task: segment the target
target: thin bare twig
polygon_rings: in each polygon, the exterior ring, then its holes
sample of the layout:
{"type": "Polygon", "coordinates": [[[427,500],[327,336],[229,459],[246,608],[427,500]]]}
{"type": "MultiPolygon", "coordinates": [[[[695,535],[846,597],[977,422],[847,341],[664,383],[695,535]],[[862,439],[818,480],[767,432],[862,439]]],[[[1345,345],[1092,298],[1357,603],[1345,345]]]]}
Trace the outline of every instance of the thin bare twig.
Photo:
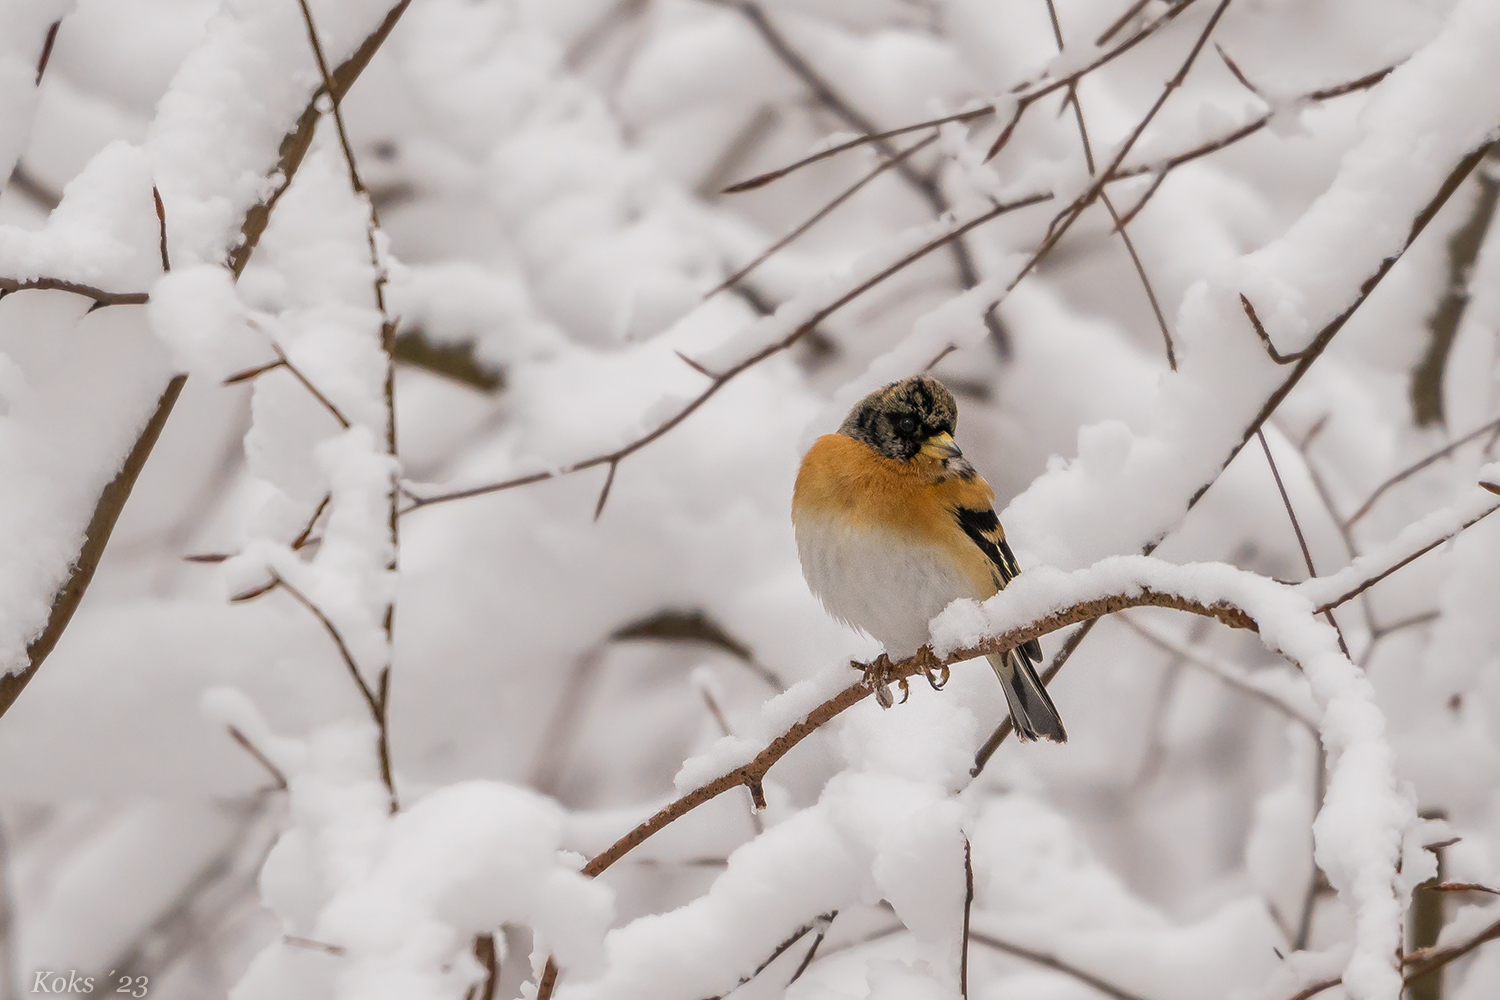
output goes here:
{"type": "MultiPolygon", "coordinates": [[[[1267,398],[1260,411],[1252,420],[1220,466],[1220,473],[1228,466],[1302,378],[1332,340],[1364,303],[1394,266],[1420,235],[1457,188],[1492,148],[1494,142],[1486,142],[1460,159],[1438,190],[1414,218],[1407,239],[1400,250],[1380,262],[1372,275],[1363,282],[1353,301],[1318,332],[1307,347],[1296,354],[1296,361],[1287,377],[1267,398]]],[[[1217,478],[1217,474],[1199,488],[1189,500],[1188,509],[1192,508],[1217,478]]]]}
{"type": "Polygon", "coordinates": [[[1471,431],[1394,474],[1375,488],[1359,508],[1350,515],[1345,522],[1346,527],[1351,528],[1366,516],[1382,496],[1392,488],[1440,460],[1452,454],[1463,446],[1500,427],[1500,418],[1471,431]]]}
{"type": "MultiPolygon", "coordinates": [[[[394,459],[397,455],[395,394],[396,320],[389,312],[385,296],[387,270],[379,249],[380,219],[375,203],[362,179],[342,113],[342,94],[328,65],[307,0],[299,0],[310,44],[330,102],[332,116],[353,192],[365,202],[367,210],[366,233],[374,303],[381,317],[380,339],[386,362],[383,392],[386,415],[385,437],[387,454],[394,459]]],[[[389,739],[387,723],[389,686],[394,655],[394,596],[385,606],[382,623],[386,644],[386,659],[379,676],[379,703],[375,721],[379,730],[378,748],[382,777],[390,794],[390,810],[394,815],[399,806],[391,770],[389,739]]],[[[399,478],[393,471],[388,490],[388,534],[392,554],[385,568],[396,573],[399,556],[399,478]]],[[[303,382],[317,396],[310,383],[303,382]]]]}
{"type": "MultiPolygon", "coordinates": [[[[1077,198],[1055,219],[1048,235],[1011,282],[1011,288],[1028,274],[1060,240],[1087,208],[1102,192],[1147,128],[1175,91],[1181,86],[1232,0],[1220,0],[1178,70],[1166,83],[1157,99],[1120,146],[1110,162],[1085,192],[1077,198]]],[[[1163,14],[1159,20],[1174,17],[1194,1],[1183,0],[1163,14]]],[[[991,157],[997,152],[1009,135],[1009,128],[990,150],[991,157]]],[[[1019,120],[1019,108],[1010,128],[1019,120]]]]}
{"type": "MultiPolygon", "coordinates": [[[[1332,493],[1311,454],[1312,443],[1326,426],[1329,416],[1325,415],[1317,421],[1300,442],[1293,442],[1303,462],[1304,468],[1330,520],[1343,543],[1347,555],[1351,560],[1359,557],[1360,551],[1352,532],[1340,512],[1332,493]]],[[[1361,607],[1367,628],[1371,629],[1371,641],[1361,653],[1359,665],[1364,666],[1379,640],[1374,628],[1374,610],[1368,594],[1361,596],[1361,607]]]]}
{"type": "Polygon", "coordinates": [[[276,790],[285,791],[289,787],[287,778],[283,772],[235,726],[231,725],[227,727],[230,737],[256,760],[272,777],[276,790]]]}
{"type": "MultiPolygon", "coordinates": [[[[699,684],[699,691],[722,736],[727,737],[733,736],[734,732],[725,714],[707,684],[699,684]]],[[[763,833],[765,829],[764,823],[752,793],[750,804],[749,817],[756,835],[763,833]]]]}
{"type": "MultiPolygon", "coordinates": [[[[997,107],[991,104],[879,132],[870,133],[836,144],[784,167],[761,174],[726,188],[723,193],[736,193],[761,187],[809,165],[854,148],[954,122],[968,122],[994,115],[997,107]]],[[[1178,4],[1144,26],[1124,42],[1100,56],[1087,65],[1062,77],[1050,80],[1042,78],[1017,85],[1012,91],[1018,103],[1024,101],[1028,105],[1080,79],[1125,53],[1164,26],[1196,1],[1182,0],[1178,4]]],[[[1018,106],[1011,129],[1024,109],[1018,106]]]]}
{"type": "MultiPolygon", "coordinates": [[[[715,0],[739,11],[752,25],[777,58],[808,88],[818,102],[851,128],[866,135],[879,134],[874,123],[842,96],[783,35],[759,5],[749,0],[715,0]]],[[[940,216],[950,211],[952,207],[940,188],[935,177],[921,173],[912,166],[909,156],[929,140],[916,144],[903,153],[883,139],[873,139],[873,143],[903,180],[926,202],[933,213],[940,216]]],[[[957,270],[958,282],[963,289],[973,288],[981,279],[969,249],[960,238],[947,244],[957,270]]],[[[992,308],[983,315],[990,335],[1003,355],[1010,354],[1009,338],[992,308]]]]}
{"type": "Polygon", "coordinates": [[[984,946],[1025,960],[1074,979],[1116,1000],[1144,1000],[1139,996],[1053,956],[1005,941],[993,935],[976,931],[971,935],[975,942],[984,946]]]}
{"type": "Polygon", "coordinates": [[[377,730],[377,750],[381,779],[387,790],[392,814],[399,810],[399,801],[393,779],[387,720],[387,696],[389,677],[389,670],[383,668],[374,690],[365,680],[352,654],[338,629],[317,605],[284,578],[273,572],[272,586],[284,589],[319,621],[334,643],[343,662],[365,701],[377,730]]]}
{"type": "Polygon", "coordinates": [[[136,482],[186,381],[186,375],[178,375],[169,381],[146,425],[126,456],[120,470],[101,493],[84,534],[84,540],[72,564],[68,577],[54,596],[48,620],[41,633],[27,645],[28,664],[23,670],[0,676],[0,716],[8,710],[55,647],[78,607],[92,579],[112,532],[136,482]]]}
{"type": "Polygon", "coordinates": [[[1491,887],[1480,883],[1464,882],[1441,882],[1428,885],[1423,885],[1422,888],[1440,892],[1478,892],[1493,895],[1500,895],[1500,888],[1491,887]]]}
{"type": "MultiPolygon", "coordinates": [[[[1100,190],[1100,199],[1114,223],[1114,229],[1120,235],[1145,292],[1163,338],[1169,369],[1177,371],[1174,345],[1168,325],[1144,265],[1128,232],[1107,191],[1100,190]]],[[[1096,174],[1096,167],[1076,81],[1068,86],[1065,103],[1072,105],[1086,166],[1091,177],[1096,174]]],[[[1054,0],[1046,0],[1047,7],[1056,45],[1060,54],[1066,48],[1054,0]]]]}
{"type": "Polygon", "coordinates": [[[96,306],[139,305],[147,302],[150,296],[144,292],[113,292],[104,290],[88,284],[64,279],[45,277],[24,280],[0,277],[0,295],[28,289],[57,290],[70,292],[93,300],[96,306]]]}
{"type": "MultiPolygon", "coordinates": [[[[1080,628],[1070,635],[1041,676],[1042,683],[1047,686],[1066,664],[1097,623],[1098,619],[1084,622],[1080,628]]],[[[999,725],[976,754],[975,762],[970,771],[970,779],[977,778],[1002,743],[1013,732],[1014,724],[1008,713],[999,725]]]]}
{"type": "Polygon", "coordinates": [[[336,102],[344,97],[389,35],[412,0],[399,0],[389,11],[378,27],[367,37],[350,57],[325,77],[325,81],[313,93],[293,127],[283,138],[278,151],[278,163],[267,175],[273,182],[268,194],[247,212],[241,228],[240,241],[229,254],[228,261],[232,273],[237,277],[242,273],[259,241],[276,205],[289,187],[311,144],[321,112],[318,105],[325,94],[336,102]]]}
{"type": "Polygon", "coordinates": [[[565,466],[557,470],[534,473],[504,481],[422,497],[414,496],[403,514],[434,504],[491,494],[604,466],[613,467],[674,429],[732,380],[764,360],[788,349],[830,315],[901,270],[954,239],[1003,214],[1051,200],[1051,193],[1039,193],[996,206],[952,228],[873,275],[820,309],[785,336],[713,377],[710,385],[655,428],[616,450],[565,466]]]}
{"type": "Polygon", "coordinates": [[[965,899],[964,899],[960,956],[960,991],[962,1000],[968,1000],[969,992],[969,951],[971,936],[971,912],[975,894],[971,842],[965,834],[964,844],[965,899]]]}
{"type": "Polygon", "coordinates": [[[303,937],[287,934],[281,938],[283,944],[291,946],[320,952],[333,956],[344,956],[348,951],[342,946],[319,941],[303,937]]]}
{"type": "MultiPolygon", "coordinates": [[[[758,965],[752,973],[740,977],[735,987],[737,989],[755,979],[779,958],[810,933],[821,928],[826,932],[826,928],[837,915],[839,911],[835,910],[820,915],[813,920],[798,928],[772,951],[769,956],[758,965]]],[[[728,993],[705,999],[708,1000],[723,1000],[728,993]]],[[[799,977],[810,958],[796,970],[799,977]]]]}
{"type": "Polygon", "coordinates": [[[1431,542],[1415,552],[1409,554],[1377,574],[1364,580],[1353,589],[1319,606],[1316,610],[1320,612],[1334,608],[1361,594],[1368,589],[1422,556],[1445,544],[1463,531],[1487,517],[1500,507],[1496,506],[1489,509],[1468,520],[1453,531],[1431,542]]]}
{"type": "Polygon", "coordinates": [[[833,918],[837,916],[837,911],[831,911],[831,918],[827,921],[819,921],[814,940],[810,947],[788,981],[788,987],[798,981],[814,961],[822,944],[826,937],[833,918]]]}
{"type": "Polygon", "coordinates": [[[1261,97],[1261,91],[1251,82],[1238,65],[1228,54],[1220,44],[1215,43],[1214,47],[1217,53],[1235,79],[1253,95],[1261,97]]]}
{"type": "Polygon", "coordinates": [[[46,34],[35,72],[34,86],[39,86],[49,62],[53,51],[57,35],[61,24],[61,19],[51,24],[46,34]]]}
{"type": "Polygon", "coordinates": [[[152,192],[155,211],[159,222],[159,250],[163,273],[171,272],[171,265],[168,247],[167,237],[166,214],[164,204],[158,188],[153,183],[152,192]]]}
{"type": "Polygon", "coordinates": [[[253,379],[267,372],[286,366],[286,359],[282,357],[275,361],[245,369],[229,376],[219,384],[226,387],[242,383],[253,379]]]}
{"type": "MultiPolygon", "coordinates": [[[[1414,982],[1466,955],[1486,943],[1500,938],[1500,921],[1496,921],[1463,943],[1443,949],[1430,948],[1410,952],[1402,957],[1402,965],[1409,968],[1402,980],[1408,987],[1414,982]]],[[[1342,984],[1342,977],[1336,977],[1309,985],[1288,1000],[1308,1000],[1322,992],[1342,984]]]]}
{"type": "MultiPolygon", "coordinates": [[[[934,134],[926,137],[892,156],[884,159],[871,170],[836,196],[802,223],[773,243],[752,260],[727,277],[704,297],[710,297],[735,285],[771,256],[793,242],[883,173],[936,142],[938,136],[934,134]]],[[[685,361],[704,374],[713,376],[684,357],[685,361]]]]}
{"type": "MultiPolygon", "coordinates": [[[[271,345],[278,358],[278,362],[260,367],[255,374],[260,374],[275,368],[286,368],[293,376],[334,418],[342,429],[349,429],[351,424],[335,404],[324,395],[300,369],[289,360],[280,346],[273,341],[271,345]]],[[[246,372],[231,378],[240,379],[246,377],[246,372]]]]}
{"type": "Polygon", "coordinates": [[[485,974],[483,980],[471,987],[464,1000],[494,1000],[499,980],[500,967],[494,933],[476,935],[474,940],[473,953],[485,974]]]}
{"type": "MultiPolygon", "coordinates": [[[[1221,136],[1203,142],[1192,148],[1154,162],[1123,167],[1116,173],[1115,180],[1124,180],[1149,174],[1154,178],[1147,190],[1123,216],[1121,224],[1127,224],[1134,219],[1155,194],[1169,174],[1178,167],[1231,146],[1259,132],[1271,123],[1276,115],[1272,110],[1261,115],[1221,136]]],[[[1388,66],[1354,80],[1311,91],[1298,97],[1292,104],[1301,105],[1321,103],[1374,87],[1393,71],[1394,66],[1388,66]]]]}
{"type": "Polygon", "coordinates": [[[1316,722],[1268,691],[1249,682],[1248,678],[1199,652],[1193,647],[1173,640],[1143,625],[1131,615],[1122,613],[1118,617],[1121,623],[1146,642],[1182,662],[1194,666],[1230,687],[1269,706],[1289,719],[1305,727],[1316,737],[1319,731],[1316,722]]]}
{"type": "Polygon", "coordinates": [[[1126,24],[1143,10],[1150,0],[1134,0],[1130,7],[1097,38],[1094,43],[1095,47],[1100,47],[1108,43],[1126,24]]]}
{"type": "MultiPolygon", "coordinates": [[[[1318,576],[1307,542],[1277,466],[1262,429],[1257,428],[1256,434],[1266,458],[1285,509],[1289,517],[1310,578],[1318,576]]],[[[1322,612],[1325,618],[1335,631],[1341,652],[1348,658],[1352,658],[1340,627],[1330,609],[1322,612]]]]}

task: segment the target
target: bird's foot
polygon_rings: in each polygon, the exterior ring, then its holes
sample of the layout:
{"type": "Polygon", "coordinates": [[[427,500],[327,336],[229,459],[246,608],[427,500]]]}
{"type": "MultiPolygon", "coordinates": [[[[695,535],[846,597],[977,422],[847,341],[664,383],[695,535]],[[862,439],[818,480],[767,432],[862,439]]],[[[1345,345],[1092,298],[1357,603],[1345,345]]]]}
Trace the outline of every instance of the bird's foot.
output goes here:
{"type": "Polygon", "coordinates": [[[934,691],[941,691],[949,681],[951,676],[949,667],[935,656],[930,647],[924,645],[915,654],[920,671],[934,691]]]}
{"type": "MultiPolygon", "coordinates": [[[[874,691],[878,703],[884,708],[889,709],[896,703],[890,690],[891,676],[895,667],[886,653],[882,653],[867,665],[852,660],[850,666],[863,674],[863,683],[874,691]]],[[[909,695],[909,686],[904,678],[896,681],[903,691],[903,703],[909,695]]]]}

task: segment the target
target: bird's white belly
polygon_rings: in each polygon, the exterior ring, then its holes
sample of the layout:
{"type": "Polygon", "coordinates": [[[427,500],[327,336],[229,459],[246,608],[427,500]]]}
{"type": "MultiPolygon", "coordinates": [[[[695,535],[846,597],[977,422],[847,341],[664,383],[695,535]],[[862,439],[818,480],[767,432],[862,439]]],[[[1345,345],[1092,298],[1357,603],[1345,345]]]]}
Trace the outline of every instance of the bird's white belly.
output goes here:
{"type": "Polygon", "coordinates": [[[971,583],[938,547],[914,545],[890,532],[853,528],[843,521],[825,516],[798,518],[795,528],[800,560],[809,587],[831,615],[872,635],[893,659],[908,657],[929,640],[928,622],[956,598],[974,596],[971,583]]]}

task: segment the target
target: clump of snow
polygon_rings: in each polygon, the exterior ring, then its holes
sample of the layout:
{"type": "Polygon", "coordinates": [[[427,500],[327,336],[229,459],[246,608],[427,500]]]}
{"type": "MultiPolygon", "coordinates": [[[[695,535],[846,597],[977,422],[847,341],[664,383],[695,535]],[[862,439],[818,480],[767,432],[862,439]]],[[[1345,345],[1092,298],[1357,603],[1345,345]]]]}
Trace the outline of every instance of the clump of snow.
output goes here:
{"type": "Polygon", "coordinates": [[[155,332],[166,342],[179,369],[216,382],[265,363],[271,351],[235,291],[233,276],[222,266],[207,264],[177,270],[163,276],[153,287],[147,312],[155,332]]]}

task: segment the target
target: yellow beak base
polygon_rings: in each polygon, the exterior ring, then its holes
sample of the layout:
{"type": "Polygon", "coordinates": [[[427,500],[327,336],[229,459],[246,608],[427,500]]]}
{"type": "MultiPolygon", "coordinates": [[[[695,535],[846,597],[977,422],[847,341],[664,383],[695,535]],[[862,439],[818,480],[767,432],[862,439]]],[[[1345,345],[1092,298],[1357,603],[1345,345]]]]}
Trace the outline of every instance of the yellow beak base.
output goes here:
{"type": "Polygon", "coordinates": [[[931,437],[924,442],[920,449],[920,454],[942,460],[954,458],[961,456],[961,451],[949,433],[942,433],[931,437]]]}

